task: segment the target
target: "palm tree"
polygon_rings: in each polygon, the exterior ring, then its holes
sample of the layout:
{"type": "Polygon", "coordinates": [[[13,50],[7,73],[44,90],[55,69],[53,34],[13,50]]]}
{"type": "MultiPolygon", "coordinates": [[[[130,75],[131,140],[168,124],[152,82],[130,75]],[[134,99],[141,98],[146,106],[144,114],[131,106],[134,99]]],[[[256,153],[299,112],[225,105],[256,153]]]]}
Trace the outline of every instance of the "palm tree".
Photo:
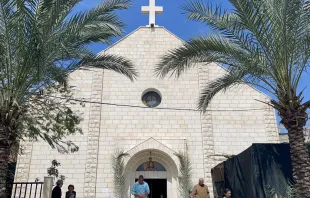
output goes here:
{"type": "Polygon", "coordinates": [[[82,65],[91,66],[115,71],[125,75],[133,81],[137,74],[131,61],[121,57],[110,55],[94,55],[87,47],[90,43],[98,42],[109,43],[112,38],[121,35],[124,24],[115,11],[125,9],[130,6],[130,0],[106,0],[97,7],[85,12],[74,13],[70,12],[81,0],[0,0],[0,7],[0,190],[5,189],[5,182],[8,160],[11,148],[25,138],[36,139],[40,138],[48,142],[52,147],[66,151],[64,144],[70,143],[61,141],[63,137],[80,131],[78,124],[80,119],[65,103],[69,101],[63,101],[52,98],[49,93],[57,91],[62,96],[70,97],[70,88],[67,84],[67,74],[82,65]],[[44,94],[40,94],[42,89],[47,90],[44,94]]]}
{"type": "Polygon", "coordinates": [[[180,47],[171,51],[163,56],[156,69],[157,74],[162,77],[170,73],[178,76],[189,68],[198,65],[192,63],[206,63],[215,62],[223,65],[229,71],[225,75],[207,84],[201,94],[198,106],[200,110],[205,111],[213,97],[218,93],[225,90],[234,85],[242,83],[247,83],[263,89],[275,98],[268,103],[278,111],[281,118],[281,122],[288,130],[293,170],[293,177],[296,183],[295,187],[302,193],[303,197],[310,197],[310,163],[303,133],[303,129],[308,119],[307,110],[310,106],[310,101],[303,102],[303,92],[298,90],[302,74],[308,66],[310,54],[310,18],[309,5],[310,1],[306,0],[228,0],[234,8],[230,13],[220,6],[216,6],[197,0],[190,2],[183,7],[189,19],[204,22],[213,28],[214,33],[208,36],[200,36],[193,38],[180,47]]]}

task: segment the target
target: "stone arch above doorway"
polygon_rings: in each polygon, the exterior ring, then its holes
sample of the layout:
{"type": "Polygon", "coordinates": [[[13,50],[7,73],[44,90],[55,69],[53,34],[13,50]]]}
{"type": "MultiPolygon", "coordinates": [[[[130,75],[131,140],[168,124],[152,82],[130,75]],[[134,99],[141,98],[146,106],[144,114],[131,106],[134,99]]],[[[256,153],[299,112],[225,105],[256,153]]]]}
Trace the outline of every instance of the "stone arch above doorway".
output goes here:
{"type": "Polygon", "coordinates": [[[174,155],[175,151],[158,141],[153,138],[150,138],[133,148],[126,152],[131,156],[126,160],[126,167],[125,171],[128,172],[132,172],[136,170],[141,164],[148,161],[150,156],[149,152],[152,152],[152,156],[153,160],[158,162],[159,163],[160,163],[165,167],[167,171],[171,172],[173,174],[177,174],[178,170],[178,160],[176,156],[174,155]]]}
{"type": "MultiPolygon", "coordinates": [[[[132,186],[140,175],[143,175],[147,182],[152,182],[149,188],[152,188],[152,184],[157,183],[157,185],[162,185],[161,181],[162,182],[166,182],[164,186],[167,191],[165,191],[165,197],[170,198],[178,198],[178,183],[177,185],[178,177],[178,158],[174,155],[175,151],[158,141],[152,138],[150,138],[128,151],[127,152],[130,156],[126,161],[125,173],[126,177],[126,185],[128,188],[128,194],[132,186]],[[153,162],[160,163],[165,169],[165,171],[137,171],[137,168],[142,164],[148,162],[151,156],[153,162]]],[[[152,198],[153,195],[149,194],[152,198]]],[[[152,192],[159,193],[154,191],[152,192]]]]}
{"type": "Polygon", "coordinates": [[[168,155],[159,150],[152,149],[148,149],[146,150],[140,151],[140,152],[130,158],[127,163],[125,171],[128,172],[135,172],[136,170],[141,164],[149,161],[150,154],[150,150],[152,153],[152,160],[159,163],[163,165],[167,171],[174,175],[175,174],[177,174],[178,170],[177,166],[173,159],[168,155]]]}

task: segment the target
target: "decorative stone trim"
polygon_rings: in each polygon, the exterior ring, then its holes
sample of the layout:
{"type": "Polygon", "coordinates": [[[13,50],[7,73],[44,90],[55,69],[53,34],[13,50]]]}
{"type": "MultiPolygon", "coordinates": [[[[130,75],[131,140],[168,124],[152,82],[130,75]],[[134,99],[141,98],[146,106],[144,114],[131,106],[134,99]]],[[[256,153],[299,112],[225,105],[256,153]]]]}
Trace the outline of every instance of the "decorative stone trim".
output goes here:
{"type": "MultiPolygon", "coordinates": [[[[96,198],[96,187],[97,175],[99,144],[100,129],[101,115],[101,104],[91,103],[90,108],[89,124],[88,137],[86,167],[85,173],[85,177],[84,198],[96,198]]],[[[97,69],[93,68],[93,76],[92,89],[92,93],[91,102],[101,102],[102,100],[103,75],[104,74],[103,69],[97,69]]]]}
{"type": "Polygon", "coordinates": [[[32,154],[33,142],[29,140],[25,140],[25,142],[23,142],[21,146],[22,150],[22,154],[21,152],[18,157],[16,170],[14,182],[27,182],[29,179],[29,173],[31,162],[32,154]]]}
{"type": "Polygon", "coordinates": [[[136,178],[141,174],[145,176],[145,178],[166,178],[168,183],[167,182],[168,188],[168,197],[176,198],[179,197],[177,189],[178,187],[177,183],[179,162],[174,154],[176,152],[171,149],[158,141],[152,138],[150,138],[126,152],[126,153],[130,154],[130,158],[127,159],[125,163],[126,163],[125,174],[127,175],[126,180],[126,185],[128,188],[127,190],[129,197],[133,197],[130,194],[130,189],[133,183],[135,178],[136,178]],[[149,161],[149,154],[150,150],[152,153],[152,157],[153,161],[160,163],[165,167],[166,171],[164,172],[155,172],[149,171],[137,172],[136,169],[143,163],[149,161]]]}
{"type": "MultiPolygon", "coordinates": [[[[176,152],[165,145],[156,140],[152,138],[149,139],[145,141],[133,148],[125,152],[131,156],[126,161],[126,171],[128,168],[128,164],[134,159],[136,159],[136,156],[139,156],[139,154],[144,153],[143,155],[145,156],[145,151],[146,152],[148,152],[152,151],[152,156],[153,158],[153,153],[163,153],[160,155],[163,155],[162,158],[171,158],[176,166],[177,168],[178,164],[178,161],[175,155],[173,154],[176,152]]],[[[147,160],[145,161],[148,161],[148,155],[146,155],[147,156],[147,160]]]]}
{"type": "MultiPolygon", "coordinates": [[[[275,111],[271,106],[265,105],[264,106],[264,113],[265,125],[267,140],[268,143],[279,143],[280,139],[278,132],[278,130],[277,125],[275,121],[276,119],[275,115],[275,111]]],[[[271,99],[267,98],[265,100],[266,103],[269,103],[271,99]]]]}
{"type": "Polygon", "coordinates": [[[148,149],[157,149],[165,151],[168,154],[172,156],[175,152],[175,151],[158,141],[153,138],[150,138],[139,144],[133,148],[127,151],[127,153],[131,154],[131,157],[133,153],[136,153],[143,150],[148,149]]]}
{"type": "Polygon", "coordinates": [[[172,173],[177,173],[177,166],[174,160],[169,157],[171,156],[169,156],[164,153],[160,151],[152,150],[145,150],[140,152],[134,156],[127,162],[126,167],[126,171],[128,172],[132,172],[136,171],[136,168],[140,166],[143,163],[149,161],[149,152],[152,151],[152,160],[162,164],[166,169],[168,171],[172,173]]]}
{"type": "MultiPolygon", "coordinates": [[[[206,185],[209,186],[210,194],[211,197],[213,197],[212,178],[211,174],[211,170],[214,166],[213,162],[214,160],[209,156],[214,155],[214,141],[213,137],[212,118],[212,113],[209,111],[205,112],[207,113],[201,114],[201,124],[203,141],[204,159],[205,180],[206,185]]],[[[209,73],[209,71],[206,65],[199,65],[198,69],[199,81],[199,87],[200,93],[207,84],[208,83],[210,78],[209,73]]]]}

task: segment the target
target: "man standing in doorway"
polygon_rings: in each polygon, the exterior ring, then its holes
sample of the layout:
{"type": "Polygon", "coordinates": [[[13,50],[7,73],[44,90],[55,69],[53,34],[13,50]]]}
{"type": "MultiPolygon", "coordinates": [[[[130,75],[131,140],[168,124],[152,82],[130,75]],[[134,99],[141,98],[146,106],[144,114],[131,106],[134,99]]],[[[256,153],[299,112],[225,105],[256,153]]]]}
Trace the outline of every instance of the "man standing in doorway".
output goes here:
{"type": "Polygon", "coordinates": [[[199,184],[195,185],[192,193],[192,198],[210,198],[210,196],[208,188],[204,183],[204,179],[202,178],[199,179],[199,184]]]}
{"type": "Polygon", "coordinates": [[[131,193],[136,197],[134,198],[147,198],[150,192],[150,190],[148,185],[145,181],[144,183],[144,179],[142,175],[140,175],[138,181],[133,185],[131,193]]]}

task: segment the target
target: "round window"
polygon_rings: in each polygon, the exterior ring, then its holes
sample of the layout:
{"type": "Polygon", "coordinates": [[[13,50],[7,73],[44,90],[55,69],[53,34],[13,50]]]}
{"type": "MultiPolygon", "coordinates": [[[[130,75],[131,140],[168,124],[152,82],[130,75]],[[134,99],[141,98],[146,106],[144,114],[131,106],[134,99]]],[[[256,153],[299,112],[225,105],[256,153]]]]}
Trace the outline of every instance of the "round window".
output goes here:
{"type": "Polygon", "coordinates": [[[154,91],[149,91],[145,93],[144,93],[142,97],[142,101],[144,104],[145,105],[149,107],[157,107],[161,102],[161,98],[160,94],[154,91]]]}

